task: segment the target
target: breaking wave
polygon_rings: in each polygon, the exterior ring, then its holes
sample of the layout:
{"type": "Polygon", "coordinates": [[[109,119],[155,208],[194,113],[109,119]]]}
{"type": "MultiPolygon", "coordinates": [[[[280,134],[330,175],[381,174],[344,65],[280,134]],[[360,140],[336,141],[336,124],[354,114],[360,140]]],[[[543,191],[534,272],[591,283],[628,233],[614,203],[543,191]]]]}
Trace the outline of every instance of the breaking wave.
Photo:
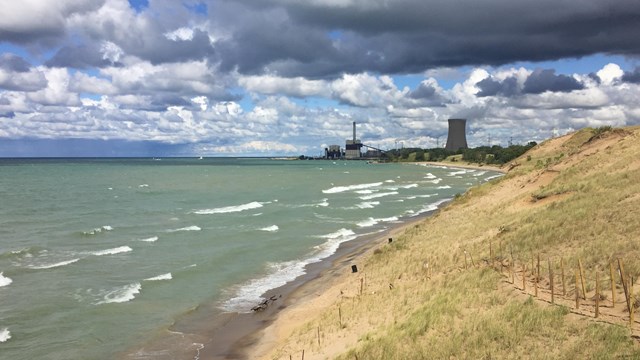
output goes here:
{"type": "Polygon", "coordinates": [[[150,281],[156,281],[171,280],[172,278],[172,274],[170,273],[165,273],[167,274],[162,274],[157,276],[145,279],[143,280],[150,281]]]}
{"type": "Polygon", "coordinates": [[[262,231],[271,232],[275,232],[279,230],[279,227],[277,225],[273,225],[271,226],[266,227],[259,229],[262,231]]]}
{"type": "Polygon", "coordinates": [[[110,255],[128,252],[130,252],[134,249],[128,246],[121,246],[121,247],[91,252],[90,254],[97,256],[110,255]]]}
{"type": "Polygon", "coordinates": [[[140,283],[136,282],[122,287],[116,288],[112,290],[105,293],[102,301],[95,304],[97,305],[111,303],[122,303],[130,301],[134,299],[136,295],[140,293],[141,287],[140,283]]]}
{"type": "Polygon", "coordinates": [[[239,212],[247,210],[259,208],[263,207],[263,203],[257,202],[253,202],[236,206],[231,206],[216,208],[209,209],[205,209],[194,211],[195,214],[203,215],[218,214],[228,213],[239,212]]]}
{"type": "Polygon", "coordinates": [[[11,339],[11,335],[9,330],[7,329],[9,328],[2,328],[4,329],[0,330],[0,343],[3,343],[11,339]]]}
{"type": "Polygon", "coordinates": [[[0,287],[2,287],[10,285],[13,281],[12,279],[3,275],[3,272],[0,272],[0,287]]]}
{"type": "Polygon", "coordinates": [[[80,260],[79,258],[74,258],[76,259],[73,259],[56,263],[44,265],[30,266],[31,269],[41,270],[42,269],[48,269],[60,267],[75,263],[76,262],[80,260]]]}
{"type": "Polygon", "coordinates": [[[331,188],[326,190],[322,190],[323,193],[328,194],[339,193],[347,191],[358,190],[381,186],[384,183],[380,182],[375,182],[377,183],[372,183],[360,184],[345,186],[339,186],[331,188]]]}

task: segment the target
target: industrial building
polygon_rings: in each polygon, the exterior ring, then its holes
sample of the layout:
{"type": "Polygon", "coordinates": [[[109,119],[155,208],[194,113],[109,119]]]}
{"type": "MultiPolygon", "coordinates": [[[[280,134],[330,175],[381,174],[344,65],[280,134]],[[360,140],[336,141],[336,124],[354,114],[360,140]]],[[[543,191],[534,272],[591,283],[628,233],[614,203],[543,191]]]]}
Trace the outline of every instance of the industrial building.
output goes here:
{"type": "Polygon", "coordinates": [[[448,119],[449,128],[448,135],[446,144],[445,149],[449,151],[456,151],[460,149],[464,149],[468,148],[466,138],[466,119],[448,119]]]}
{"type": "Polygon", "coordinates": [[[360,140],[356,138],[356,123],[354,120],[353,125],[353,136],[352,140],[347,140],[345,148],[345,159],[357,159],[362,157],[361,150],[363,145],[360,140]]]}

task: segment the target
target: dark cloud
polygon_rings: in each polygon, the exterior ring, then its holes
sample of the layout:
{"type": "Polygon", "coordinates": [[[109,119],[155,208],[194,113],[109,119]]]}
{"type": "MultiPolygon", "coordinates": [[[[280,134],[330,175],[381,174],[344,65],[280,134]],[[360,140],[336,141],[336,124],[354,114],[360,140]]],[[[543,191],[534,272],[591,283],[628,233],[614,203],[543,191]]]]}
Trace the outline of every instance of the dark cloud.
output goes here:
{"type": "Polygon", "coordinates": [[[476,84],[480,89],[480,90],[476,95],[480,97],[493,96],[501,96],[510,97],[518,94],[519,92],[517,81],[516,77],[509,77],[502,81],[497,81],[490,77],[481,81],[476,84]]]}
{"type": "Polygon", "coordinates": [[[5,113],[0,112],[0,118],[14,118],[15,116],[15,112],[11,111],[9,112],[3,112],[5,113]]]}
{"type": "Polygon", "coordinates": [[[623,73],[622,80],[623,82],[636,83],[636,84],[640,83],[640,67],[636,67],[633,71],[623,73]]]}
{"type": "Polygon", "coordinates": [[[13,72],[28,72],[31,66],[28,62],[21,57],[10,53],[7,53],[0,55],[0,69],[7,70],[13,72]]]}
{"type": "Polygon", "coordinates": [[[114,63],[103,57],[103,55],[99,50],[99,48],[92,46],[80,46],[74,47],[68,46],[64,46],[50,59],[45,64],[46,66],[53,67],[69,67],[78,69],[99,68],[107,66],[122,66],[118,63],[114,63]]]}
{"type": "Polygon", "coordinates": [[[411,91],[408,95],[409,98],[416,100],[420,100],[422,106],[444,106],[448,102],[438,91],[433,85],[423,82],[417,87],[417,88],[411,91]]]}
{"type": "Polygon", "coordinates": [[[501,0],[482,0],[461,4],[457,2],[416,0],[336,2],[275,0],[239,0],[222,2],[216,11],[211,11],[215,22],[222,21],[229,28],[229,35],[219,56],[228,69],[235,63],[239,72],[253,74],[257,72],[276,69],[281,76],[293,76],[329,77],[346,72],[413,73],[436,67],[468,65],[501,65],[519,61],[539,61],[584,56],[597,53],[640,54],[640,46],[634,34],[640,33],[640,2],[628,0],[613,2],[590,0],[580,4],[547,0],[528,2],[501,0]],[[225,9],[243,9],[233,17],[235,23],[220,20],[216,15],[229,17],[225,9]]]}
{"type": "Polygon", "coordinates": [[[572,77],[560,74],[556,76],[555,70],[547,69],[545,70],[535,70],[527,79],[524,83],[523,92],[530,94],[539,94],[547,91],[556,92],[570,92],[570,91],[583,89],[584,85],[572,77]]]}
{"type": "Polygon", "coordinates": [[[517,78],[513,76],[508,77],[502,81],[489,77],[475,84],[481,89],[476,95],[480,97],[496,96],[511,97],[518,96],[524,94],[540,94],[547,91],[554,92],[569,92],[576,90],[584,89],[584,85],[574,78],[570,76],[560,74],[556,75],[555,70],[549,69],[538,69],[529,75],[521,88],[518,84],[517,78]]]}

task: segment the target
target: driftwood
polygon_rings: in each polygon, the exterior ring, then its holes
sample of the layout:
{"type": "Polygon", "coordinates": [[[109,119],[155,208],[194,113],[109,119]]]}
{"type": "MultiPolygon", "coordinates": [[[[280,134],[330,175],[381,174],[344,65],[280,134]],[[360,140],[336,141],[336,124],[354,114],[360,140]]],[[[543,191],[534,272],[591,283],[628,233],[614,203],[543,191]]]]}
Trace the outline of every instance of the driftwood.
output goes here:
{"type": "Polygon", "coordinates": [[[282,297],[282,295],[274,295],[267,299],[266,299],[257,305],[250,309],[253,310],[251,311],[257,312],[265,310],[270,304],[274,302],[278,299],[282,297]]]}

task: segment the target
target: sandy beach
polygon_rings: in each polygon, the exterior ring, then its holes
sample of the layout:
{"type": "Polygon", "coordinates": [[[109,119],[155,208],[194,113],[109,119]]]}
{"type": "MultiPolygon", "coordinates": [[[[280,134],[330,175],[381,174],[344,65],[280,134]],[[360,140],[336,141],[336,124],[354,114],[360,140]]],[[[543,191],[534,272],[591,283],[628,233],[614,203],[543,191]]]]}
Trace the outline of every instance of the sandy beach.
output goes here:
{"type": "Polygon", "coordinates": [[[350,242],[343,243],[335,254],[319,263],[312,264],[307,267],[307,274],[286,285],[272,290],[265,294],[265,298],[274,298],[264,310],[246,314],[227,314],[216,321],[209,334],[212,340],[199,353],[201,359],[267,359],[272,357],[272,353],[276,346],[286,340],[293,331],[307,320],[307,315],[330,306],[344,293],[344,289],[362,274],[363,268],[360,264],[377,248],[389,243],[389,239],[424,220],[436,212],[430,212],[410,221],[400,224],[381,233],[350,242]],[[359,273],[352,273],[352,265],[357,265],[359,273]]]}

